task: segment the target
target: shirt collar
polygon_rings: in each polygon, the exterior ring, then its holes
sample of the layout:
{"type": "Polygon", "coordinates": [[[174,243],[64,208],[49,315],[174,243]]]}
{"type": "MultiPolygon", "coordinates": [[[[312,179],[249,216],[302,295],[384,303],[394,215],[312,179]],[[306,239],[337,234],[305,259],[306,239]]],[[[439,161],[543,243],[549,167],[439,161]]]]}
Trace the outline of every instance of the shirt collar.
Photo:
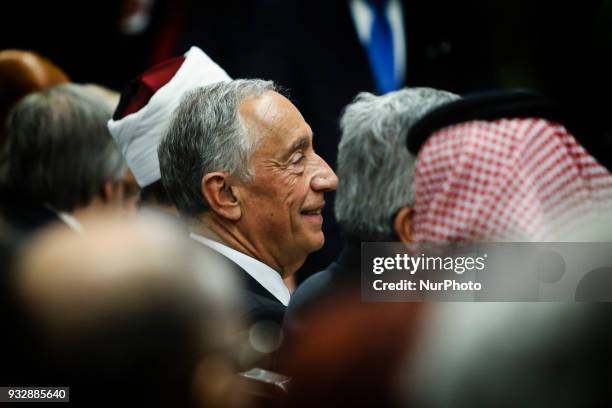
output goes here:
{"type": "Polygon", "coordinates": [[[45,204],[45,207],[56,214],[59,219],[63,222],[70,228],[79,233],[83,233],[83,228],[79,221],[75,217],[68,213],[58,210],[50,204],[45,204]]]}
{"type": "Polygon", "coordinates": [[[290,296],[289,290],[285,285],[279,273],[267,265],[258,260],[218,242],[191,232],[190,236],[193,240],[197,241],[218,252],[233,261],[243,269],[254,279],[284,305],[287,306],[289,302],[290,296]]]}

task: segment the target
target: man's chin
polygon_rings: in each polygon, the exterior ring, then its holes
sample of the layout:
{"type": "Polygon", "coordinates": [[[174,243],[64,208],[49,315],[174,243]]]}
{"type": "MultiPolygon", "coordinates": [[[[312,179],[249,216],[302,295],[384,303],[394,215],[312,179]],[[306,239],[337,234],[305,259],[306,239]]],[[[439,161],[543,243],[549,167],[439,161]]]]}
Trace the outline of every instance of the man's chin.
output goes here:
{"type": "Polygon", "coordinates": [[[310,243],[309,247],[311,248],[310,253],[314,252],[322,248],[325,242],[325,238],[323,232],[321,231],[320,233],[310,239],[310,243]]]}

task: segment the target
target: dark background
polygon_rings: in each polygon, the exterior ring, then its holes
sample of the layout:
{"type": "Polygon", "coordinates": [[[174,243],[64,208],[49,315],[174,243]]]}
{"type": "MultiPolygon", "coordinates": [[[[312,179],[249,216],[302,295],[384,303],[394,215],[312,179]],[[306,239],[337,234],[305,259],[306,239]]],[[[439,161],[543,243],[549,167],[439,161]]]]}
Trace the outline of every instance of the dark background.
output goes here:
{"type": "MultiPolygon", "coordinates": [[[[339,135],[338,120],[343,107],[360,91],[374,91],[374,86],[365,54],[354,31],[346,0],[227,0],[223,1],[159,0],[153,2],[150,22],[143,32],[129,35],[121,32],[120,22],[134,5],[132,0],[84,1],[79,2],[58,0],[51,2],[25,1],[6,2],[1,6],[0,49],[15,48],[34,50],[49,58],[66,71],[73,81],[96,83],[121,91],[126,82],[157,62],[184,52],[192,45],[198,45],[234,77],[256,77],[275,80],[296,104],[315,132],[315,148],[334,168],[339,135]]],[[[608,168],[612,168],[612,132],[609,96],[611,90],[612,0],[592,0],[575,2],[512,0],[466,0],[462,1],[414,0],[403,2],[407,43],[407,69],[405,85],[437,87],[462,94],[490,89],[528,88],[539,91],[561,103],[579,125],[575,136],[608,168]]],[[[335,257],[341,246],[339,233],[332,220],[333,197],[326,207],[326,245],[304,268],[306,274],[323,268],[335,257]]]]}

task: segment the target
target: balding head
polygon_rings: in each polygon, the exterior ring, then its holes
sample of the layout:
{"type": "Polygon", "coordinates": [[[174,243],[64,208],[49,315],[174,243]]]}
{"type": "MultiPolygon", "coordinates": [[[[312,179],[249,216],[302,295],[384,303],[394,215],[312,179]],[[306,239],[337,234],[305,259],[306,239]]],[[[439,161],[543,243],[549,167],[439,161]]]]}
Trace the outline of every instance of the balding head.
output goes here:
{"type": "MultiPolygon", "coordinates": [[[[70,82],[67,75],[58,67],[49,60],[35,53],[21,50],[10,49],[0,51],[0,123],[3,124],[6,116],[11,106],[24,96],[32,92],[39,91],[54,85],[70,82]]],[[[2,130],[0,130],[0,147],[3,143],[2,130]]]]}

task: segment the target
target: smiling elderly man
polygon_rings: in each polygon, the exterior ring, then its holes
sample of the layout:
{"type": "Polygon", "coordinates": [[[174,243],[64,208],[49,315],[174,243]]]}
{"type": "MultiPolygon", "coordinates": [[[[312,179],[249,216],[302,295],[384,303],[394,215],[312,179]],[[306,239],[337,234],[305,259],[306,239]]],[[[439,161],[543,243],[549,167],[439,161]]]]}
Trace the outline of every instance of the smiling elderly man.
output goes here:
{"type": "Polygon", "coordinates": [[[260,80],[237,80],[199,88],[186,96],[175,113],[167,133],[159,148],[160,165],[163,184],[182,216],[190,220],[192,238],[215,250],[236,264],[245,280],[246,317],[251,323],[266,320],[281,323],[290,294],[281,279],[293,274],[304,262],[308,254],[321,248],[324,242],[321,211],[325,203],[324,193],[336,189],[337,177],[325,161],[314,152],[311,129],[295,106],[287,99],[278,93],[273,83],[260,80]]]}

